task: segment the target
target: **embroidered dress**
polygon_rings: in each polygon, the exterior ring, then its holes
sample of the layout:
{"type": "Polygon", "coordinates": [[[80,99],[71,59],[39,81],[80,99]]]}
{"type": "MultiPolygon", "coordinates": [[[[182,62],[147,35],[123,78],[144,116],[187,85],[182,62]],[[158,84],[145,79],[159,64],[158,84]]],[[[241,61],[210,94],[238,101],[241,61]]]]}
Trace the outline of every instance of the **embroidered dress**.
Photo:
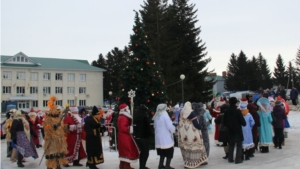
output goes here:
{"type": "MultiPolygon", "coordinates": [[[[207,157],[205,148],[203,144],[203,140],[201,132],[202,131],[195,128],[192,122],[192,120],[188,119],[188,117],[191,113],[192,111],[191,107],[188,114],[185,110],[185,106],[180,114],[179,126],[178,127],[179,133],[178,135],[179,145],[182,155],[184,162],[184,166],[188,168],[195,168],[206,162],[207,162],[207,157]]],[[[191,104],[188,101],[187,103],[191,104]]]]}

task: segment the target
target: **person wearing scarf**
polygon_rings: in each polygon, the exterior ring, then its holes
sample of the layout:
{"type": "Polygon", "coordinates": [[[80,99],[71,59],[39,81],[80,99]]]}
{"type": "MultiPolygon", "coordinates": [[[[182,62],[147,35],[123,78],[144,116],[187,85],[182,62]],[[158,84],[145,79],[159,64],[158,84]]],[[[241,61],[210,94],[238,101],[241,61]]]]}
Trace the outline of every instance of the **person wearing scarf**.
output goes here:
{"type": "Polygon", "coordinates": [[[24,167],[23,163],[22,162],[23,157],[26,158],[31,156],[35,159],[38,158],[38,155],[33,141],[31,137],[31,134],[35,134],[31,127],[30,128],[29,122],[25,119],[20,110],[19,110],[15,112],[14,117],[11,128],[11,132],[12,146],[16,148],[18,152],[18,158],[17,163],[18,167],[24,167]]]}
{"type": "Polygon", "coordinates": [[[158,168],[161,169],[173,169],[170,165],[172,157],[173,159],[174,147],[174,141],[173,134],[175,131],[175,127],[172,123],[172,121],[167,112],[167,105],[165,104],[159,104],[157,107],[156,112],[152,119],[154,121],[155,139],[155,147],[157,151],[157,153],[160,157],[159,165],[158,168]],[[165,157],[166,158],[167,158],[166,162],[166,166],[163,165],[165,157]]]}
{"type": "MultiPolygon", "coordinates": [[[[197,116],[193,110],[190,102],[186,102],[180,114],[179,124],[178,128],[179,134],[178,132],[179,145],[183,158],[184,162],[184,166],[188,168],[195,168],[207,162],[207,155],[203,142],[201,131],[201,126],[198,122],[197,116]]],[[[205,124],[205,119],[203,115],[202,123],[203,121],[205,124]]]]}
{"type": "Polygon", "coordinates": [[[258,113],[260,118],[261,125],[259,128],[259,143],[260,151],[263,153],[268,153],[269,151],[269,146],[273,144],[271,124],[273,120],[271,115],[270,108],[270,103],[268,99],[266,98],[260,98],[257,102],[257,104],[259,107],[258,113]]]}
{"type": "Polygon", "coordinates": [[[122,169],[133,169],[130,165],[130,163],[136,163],[139,158],[139,151],[137,146],[131,134],[133,134],[132,117],[130,113],[129,107],[124,103],[119,106],[119,110],[120,110],[118,119],[117,123],[118,129],[118,148],[120,163],[119,168],[122,169]]]}
{"type": "Polygon", "coordinates": [[[84,130],[86,134],[86,146],[87,158],[87,163],[86,165],[91,169],[99,169],[95,166],[98,164],[100,164],[104,162],[103,152],[102,147],[102,143],[100,131],[100,124],[99,119],[104,115],[102,114],[101,114],[96,106],[94,106],[92,112],[91,116],[88,116],[86,119],[84,127],[84,130]]]}

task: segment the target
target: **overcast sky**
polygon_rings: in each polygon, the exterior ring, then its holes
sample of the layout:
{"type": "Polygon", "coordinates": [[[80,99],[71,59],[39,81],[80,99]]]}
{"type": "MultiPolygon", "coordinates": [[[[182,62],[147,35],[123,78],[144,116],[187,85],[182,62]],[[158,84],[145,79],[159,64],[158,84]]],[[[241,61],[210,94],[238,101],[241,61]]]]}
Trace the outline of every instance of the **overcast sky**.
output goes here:
{"type": "MultiPolygon", "coordinates": [[[[140,10],[144,0],[42,0],[1,0],[1,55],[14,55],[21,51],[29,56],[36,57],[82,59],[87,60],[91,63],[93,60],[97,60],[100,53],[105,55],[116,46],[122,49],[128,44],[134,21],[134,14],[133,10],[140,10]]],[[[288,61],[294,59],[298,48],[300,47],[300,12],[299,8],[300,4],[300,0],[190,0],[190,3],[196,3],[198,21],[196,26],[201,26],[201,30],[200,37],[206,44],[208,56],[212,58],[212,62],[208,66],[209,70],[214,69],[220,76],[222,71],[226,69],[231,53],[239,54],[242,49],[247,57],[258,56],[260,51],[267,60],[271,71],[273,71],[276,59],[279,53],[283,57],[286,65],[288,61]]]]}

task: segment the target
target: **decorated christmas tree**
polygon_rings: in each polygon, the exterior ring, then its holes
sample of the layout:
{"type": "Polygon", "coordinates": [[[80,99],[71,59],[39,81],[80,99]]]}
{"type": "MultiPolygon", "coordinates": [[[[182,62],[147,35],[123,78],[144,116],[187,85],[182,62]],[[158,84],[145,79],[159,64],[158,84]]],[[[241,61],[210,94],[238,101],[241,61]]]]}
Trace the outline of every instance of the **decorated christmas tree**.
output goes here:
{"type": "MultiPolygon", "coordinates": [[[[162,75],[160,66],[156,62],[152,53],[150,45],[148,42],[148,38],[143,29],[143,25],[140,20],[138,13],[136,11],[135,18],[135,24],[133,27],[133,33],[130,37],[130,43],[128,49],[129,55],[127,55],[125,59],[127,64],[124,69],[120,77],[121,81],[120,86],[120,91],[118,94],[120,97],[119,103],[125,103],[130,106],[131,101],[127,94],[131,90],[135,90],[134,105],[134,114],[137,113],[136,109],[142,104],[148,107],[149,119],[150,121],[154,113],[158,104],[166,102],[166,88],[163,75],[162,75]]],[[[117,133],[118,129],[117,123],[118,117],[118,109],[116,107],[114,117],[114,126],[117,131],[113,131],[112,135],[111,144],[113,149],[115,149],[115,132],[117,133]]],[[[152,131],[152,136],[149,141],[149,145],[151,149],[154,149],[154,131],[152,131]]]]}
{"type": "Polygon", "coordinates": [[[143,25],[140,20],[138,13],[136,11],[135,18],[135,24],[133,27],[133,33],[130,37],[130,43],[128,48],[129,52],[128,61],[126,66],[121,77],[123,81],[119,84],[121,89],[120,94],[121,98],[120,103],[122,102],[126,103],[130,106],[130,98],[128,98],[128,93],[131,89],[135,91],[136,95],[134,99],[134,104],[136,108],[142,104],[147,106],[151,110],[155,110],[158,104],[166,102],[166,88],[163,75],[162,75],[160,66],[156,62],[152,53],[150,44],[148,42],[148,38],[143,29],[143,25]]]}

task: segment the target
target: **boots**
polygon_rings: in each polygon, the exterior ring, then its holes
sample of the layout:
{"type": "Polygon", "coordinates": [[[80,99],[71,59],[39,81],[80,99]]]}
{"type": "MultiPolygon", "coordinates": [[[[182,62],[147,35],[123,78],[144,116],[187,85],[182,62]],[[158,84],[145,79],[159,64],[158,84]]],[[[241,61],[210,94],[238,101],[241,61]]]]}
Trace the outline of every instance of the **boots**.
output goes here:
{"type": "Polygon", "coordinates": [[[245,153],[245,160],[250,160],[248,149],[245,153]]]}
{"type": "Polygon", "coordinates": [[[226,155],[222,158],[224,159],[228,159],[228,153],[226,153],[226,155]]]}
{"type": "Polygon", "coordinates": [[[74,160],[73,162],[73,166],[83,166],[83,165],[79,163],[79,160],[74,160]]]}
{"type": "Polygon", "coordinates": [[[23,156],[20,154],[18,154],[18,162],[17,163],[18,167],[23,168],[21,167],[25,167],[24,166],[22,162],[23,156]]]}
{"type": "Polygon", "coordinates": [[[121,161],[120,160],[119,169],[124,169],[124,163],[125,162],[121,161]]]}
{"type": "Polygon", "coordinates": [[[124,163],[123,166],[124,166],[123,169],[135,169],[130,166],[130,163],[126,162],[122,162],[124,163]]]}

